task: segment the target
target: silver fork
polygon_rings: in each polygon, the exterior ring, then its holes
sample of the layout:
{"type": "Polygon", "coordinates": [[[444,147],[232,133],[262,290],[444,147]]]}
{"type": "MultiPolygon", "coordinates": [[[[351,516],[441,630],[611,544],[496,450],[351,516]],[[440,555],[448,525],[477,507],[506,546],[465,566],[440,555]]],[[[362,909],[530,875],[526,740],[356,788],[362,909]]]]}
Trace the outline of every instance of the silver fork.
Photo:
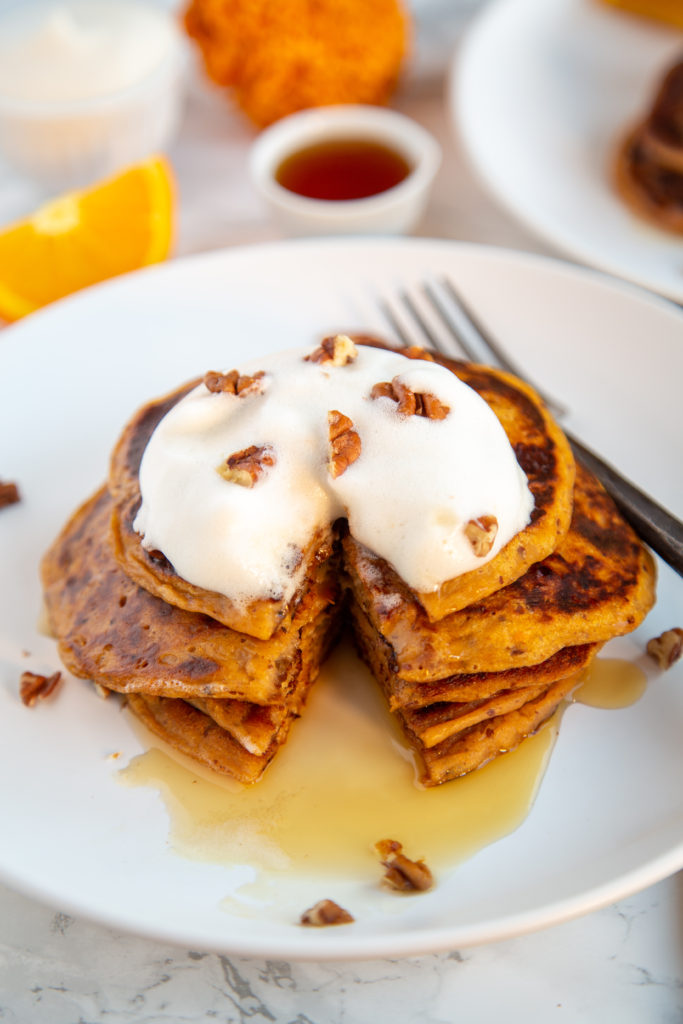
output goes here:
{"type": "MultiPolygon", "coordinates": [[[[399,292],[392,301],[380,300],[380,308],[397,339],[406,346],[418,344],[447,356],[464,357],[470,361],[487,363],[505,370],[530,383],[556,417],[561,418],[568,410],[559,400],[543,391],[524,374],[506,354],[499,341],[491,336],[449,278],[441,278],[438,290],[428,281],[422,287],[422,295],[432,316],[429,320],[407,290],[399,292]]],[[[600,481],[616,503],[624,517],[647,544],[679,574],[683,576],[683,523],[623,476],[614,468],[565,429],[565,433],[575,455],[600,481]]]]}

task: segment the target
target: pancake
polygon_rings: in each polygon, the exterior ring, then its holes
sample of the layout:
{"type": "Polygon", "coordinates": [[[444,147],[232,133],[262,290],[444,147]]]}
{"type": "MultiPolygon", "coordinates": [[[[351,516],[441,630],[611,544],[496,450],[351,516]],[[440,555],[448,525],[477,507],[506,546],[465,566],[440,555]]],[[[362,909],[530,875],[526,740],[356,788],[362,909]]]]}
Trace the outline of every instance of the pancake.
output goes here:
{"type": "Polygon", "coordinates": [[[617,192],[635,214],[670,232],[683,233],[683,60],[679,60],[664,74],[648,114],[627,136],[618,149],[614,173],[617,192]]]}
{"type": "MultiPolygon", "coordinates": [[[[111,537],[114,553],[128,576],[151,593],[176,607],[208,615],[227,626],[260,639],[270,639],[279,627],[287,627],[304,592],[301,588],[289,603],[283,599],[255,600],[245,605],[233,602],[225,595],[198,587],[181,577],[161,552],[145,550],[133,525],[141,502],[138,473],[144,450],[157,424],[175,404],[199,383],[198,379],[184,385],[167,395],[142,407],[126,426],[113,451],[110,463],[109,488],[114,500],[111,516],[111,537]]],[[[325,531],[312,538],[308,550],[300,555],[308,566],[307,578],[316,571],[316,567],[331,557],[333,546],[332,531],[325,531]]]]}
{"type": "MultiPolygon", "coordinates": [[[[436,592],[415,594],[430,618],[434,621],[491,593],[522,575],[528,567],[548,555],[567,531],[571,515],[574,460],[566,439],[531,388],[503,372],[448,359],[419,350],[409,350],[410,358],[424,358],[440,363],[469,385],[487,402],[501,423],[527,479],[534,501],[530,523],[490,561],[443,584],[436,592]]],[[[114,552],[128,576],[155,595],[176,606],[212,616],[225,625],[265,640],[282,624],[286,625],[302,595],[298,591],[289,602],[277,597],[238,605],[225,595],[204,589],[183,579],[160,551],[147,550],[133,525],[142,500],[138,476],[143,452],[157,424],[169,410],[197,384],[196,380],[143,407],[126,426],[114,450],[110,464],[109,487],[115,502],[111,521],[114,552]]],[[[312,536],[306,549],[301,554],[307,577],[332,553],[334,542],[332,524],[312,536]]],[[[356,342],[386,349],[390,347],[367,337],[356,336],[356,342]]]]}
{"type": "Polygon", "coordinates": [[[131,693],[128,698],[128,706],[135,716],[145,725],[147,729],[173,748],[212,770],[231,777],[244,784],[252,784],[258,781],[285,740],[294,716],[290,714],[286,715],[276,735],[263,753],[257,755],[247,750],[209,716],[200,711],[184,700],[131,693]]]}
{"type": "Polygon", "coordinates": [[[636,629],[654,602],[655,570],[653,560],[597,480],[581,465],[577,469],[571,529],[555,551],[513,583],[436,623],[431,622],[416,598],[406,592],[383,561],[347,539],[344,543],[344,555],[353,601],[360,605],[378,636],[388,645],[393,669],[402,679],[419,683],[440,680],[453,675],[502,671],[540,664],[563,648],[603,642],[636,629]]]}
{"type": "Polygon", "coordinates": [[[42,561],[42,574],[47,611],[63,663],[74,674],[121,693],[143,692],[148,696],[183,697],[189,699],[230,698],[255,704],[285,704],[296,687],[300,674],[319,662],[335,627],[341,609],[332,561],[319,568],[318,576],[300,601],[289,629],[281,627],[268,642],[233,631],[209,617],[177,609],[139,587],[122,572],[108,545],[108,525],[113,502],[104,488],[75,513],[42,561]]]}
{"type": "Polygon", "coordinates": [[[453,372],[484,399],[500,421],[528,482],[534,501],[530,523],[511,540],[495,558],[478,568],[445,582],[437,592],[415,594],[432,622],[439,621],[447,615],[480,600],[523,575],[530,566],[546,557],[567,533],[571,519],[575,464],[570,447],[564,435],[532,388],[509,374],[487,367],[448,359],[434,353],[433,359],[453,372]]]}
{"type": "Polygon", "coordinates": [[[548,721],[576,685],[576,678],[571,676],[548,687],[541,694],[516,709],[478,723],[434,746],[426,747],[404,722],[404,729],[417,754],[420,767],[420,781],[427,786],[439,785],[484,766],[496,757],[514,749],[525,739],[536,732],[544,723],[548,721]]]}
{"type": "Polygon", "coordinates": [[[502,691],[511,691],[539,686],[547,686],[560,679],[583,671],[600,648],[600,644],[587,644],[565,647],[538,664],[492,672],[460,673],[428,681],[413,681],[399,676],[391,647],[376,631],[370,620],[359,606],[351,602],[349,606],[355,641],[362,657],[381,686],[389,703],[390,710],[420,710],[436,704],[459,704],[490,699],[502,691]]]}
{"type": "Polygon", "coordinates": [[[565,648],[540,664],[506,671],[457,675],[427,683],[413,683],[400,678],[393,669],[390,646],[379,639],[368,618],[352,603],[351,608],[356,642],[360,653],[383,690],[389,704],[418,758],[421,781],[426,785],[435,785],[481,766],[495,756],[513,747],[551,715],[559,703],[577,684],[581,672],[586,669],[600,648],[598,643],[565,648]]]}
{"type": "MultiPolygon", "coordinates": [[[[654,602],[654,562],[592,474],[576,466],[566,439],[533,391],[503,372],[435,356],[434,359],[484,398],[504,432],[517,459],[516,466],[498,424],[476,398],[447,376],[446,398],[439,394],[444,376],[432,366],[410,376],[401,371],[390,384],[374,376],[378,366],[391,367],[391,374],[406,360],[361,358],[348,338],[342,340],[351,360],[301,375],[299,356],[292,358],[284,390],[285,417],[300,384],[305,393],[323,380],[318,371],[337,389],[334,373],[356,359],[364,389],[345,384],[354,415],[367,426],[367,460],[372,452],[370,437],[382,415],[382,441],[360,477],[360,506],[376,500],[368,482],[385,472],[388,449],[402,455],[405,438],[420,439],[413,458],[422,459],[426,438],[444,463],[454,446],[457,402],[467,409],[466,427],[481,414],[492,429],[487,453],[505,450],[498,462],[501,481],[509,466],[514,485],[503,490],[507,504],[479,489],[480,471],[462,477],[472,483],[475,500],[506,522],[509,507],[521,511],[513,529],[526,518],[530,500],[523,481],[525,475],[534,506],[527,524],[483,563],[477,564],[480,553],[472,543],[465,565],[476,566],[428,593],[411,588],[386,559],[365,547],[351,533],[353,502],[320,506],[349,514],[313,530],[293,569],[280,555],[288,547],[300,508],[296,497],[309,492],[299,486],[284,519],[271,491],[262,491],[266,519],[255,517],[250,489],[241,507],[243,530],[255,539],[250,554],[280,525],[279,580],[290,595],[240,602],[183,580],[160,551],[147,551],[134,527],[141,500],[139,472],[146,445],[160,421],[197,383],[196,380],[145,406],[128,422],[112,454],[108,483],[73,515],[41,562],[46,607],[62,660],[74,674],[92,680],[95,685],[126,695],[131,710],[149,729],[183,754],[248,784],[257,780],[285,741],[346,615],[349,616],[358,647],[419,758],[422,782],[436,785],[476,768],[513,747],[544,723],[577,684],[577,674],[588,665],[604,641],[636,628],[654,602]],[[418,380],[405,388],[420,411],[387,413],[387,399],[394,382],[418,380]],[[438,434],[442,423],[406,422],[407,416],[444,419],[451,415],[450,432],[438,434]]],[[[223,424],[224,399],[199,393],[197,405],[184,406],[203,450],[192,449],[196,465],[204,454],[206,422],[223,424]],[[207,399],[218,419],[206,419],[207,399]]],[[[214,488],[205,504],[197,506],[197,488],[185,487],[192,513],[214,509],[215,471],[231,484],[241,482],[224,474],[223,451],[201,463],[214,488]]],[[[329,460],[323,469],[336,479],[359,459],[365,449],[353,421],[340,412],[330,414],[350,423],[347,440],[356,446],[337,474],[329,460]]],[[[230,538],[232,561],[221,563],[220,582],[239,574],[245,559],[241,534],[230,538]]],[[[212,563],[225,535],[224,519],[207,543],[207,533],[188,534],[182,517],[181,549],[189,536],[199,539],[212,563]]],[[[411,504],[420,531],[427,516],[452,506],[411,504]]],[[[176,530],[179,512],[166,491],[159,505],[176,530]]],[[[278,381],[276,374],[253,390],[249,401],[259,402],[278,381]]],[[[382,533],[388,528],[384,503],[374,544],[384,551],[382,533]]],[[[436,545],[439,567],[454,529],[449,518],[443,547],[436,545]]],[[[318,437],[318,406],[302,445],[318,437]]],[[[161,477],[176,484],[175,463],[163,463],[161,477]]],[[[268,466],[286,465],[283,442],[268,466]]],[[[422,350],[406,350],[410,359],[433,358],[422,350]]],[[[256,441],[270,452],[271,432],[256,441]]],[[[311,486],[319,486],[317,453],[311,486]]],[[[399,566],[400,546],[387,548],[399,566]]],[[[249,405],[250,414],[273,406],[249,405]]],[[[461,533],[471,508],[457,522],[461,533]]],[[[387,349],[372,339],[355,340],[387,349]]],[[[402,481],[393,498],[402,500],[402,481]]]]}

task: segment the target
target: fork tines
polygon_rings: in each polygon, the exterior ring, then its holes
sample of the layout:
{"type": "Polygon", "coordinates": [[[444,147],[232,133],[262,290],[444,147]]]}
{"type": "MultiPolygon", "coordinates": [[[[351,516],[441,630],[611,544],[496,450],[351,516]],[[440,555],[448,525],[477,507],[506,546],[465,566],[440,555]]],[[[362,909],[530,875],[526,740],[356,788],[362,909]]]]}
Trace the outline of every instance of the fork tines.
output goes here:
{"type": "MultiPolygon", "coordinates": [[[[566,406],[540,389],[509,357],[501,345],[466,301],[450,277],[428,280],[412,291],[402,290],[391,300],[383,299],[379,307],[396,337],[405,346],[417,345],[437,351],[443,355],[485,363],[504,370],[531,384],[553,414],[560,419],[568,411],[566,406]]],[[[621,476],[616,469],[565,430],[566,435],[577,459],[583,461],[603,485],[636,531],[674,570],[683,576],[683,524],[628,480],[621,476]]]]}
{"type": "MultiPolygon", "coordinates": [[[[401,290],[392,302],[384,298],[379,305],[392,330],[404,345],[421,345],[446,355],[495,366],[531,383],[522,370],[517,366],[466,301],[459,290],[450,278],[444,276],[426,281],[413,292],[401,290]]],[[[535,389],[555,416],[560,417],[567,413],[567,406],[533,384],[535,389]]]]}

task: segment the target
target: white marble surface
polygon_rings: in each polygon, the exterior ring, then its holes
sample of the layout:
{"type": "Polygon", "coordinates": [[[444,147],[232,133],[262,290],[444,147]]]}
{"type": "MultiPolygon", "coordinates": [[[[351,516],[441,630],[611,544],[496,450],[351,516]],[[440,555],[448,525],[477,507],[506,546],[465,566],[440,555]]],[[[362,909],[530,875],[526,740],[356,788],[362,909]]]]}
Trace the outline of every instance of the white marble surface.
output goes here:
{"type": "MultiPolygon", "coordinates": [[[[545,931],[486,946],[411,959],[336,964],[296,963],[229,957],[172,947],[114,931],[47,907],[0,885],[0,1020],[5,1024],[104,1024],[219,1021],[225,1024],[249,1020],[298,1024],[349,1024],[391,1021],[401,1024],[445,1024],[452,1021],[498,1022],[502,1019],[538,1024],[556,1020],[600,1024],[676,1024],[683,1021],[683,875],[679,874],[615,905],[545,931]]],[[[246,178],[247,154],[253,133],[218,93],[196,78],[191,85],[184,124],[170,154],[180,186],[177,255],[277,238],[246,178]]],[[[421,74],[397,100],[396,105],[434,131],[444,146],[444,162],[419,235],[471,240],[540,252],[547,251],[495,206],[470,175],[453,133],[443,99],[443,81],[433,74],[421,74]]],[[[0,224],[28,211],[41,197],[38,190],[0,166],[0,224]]]]}
{"type": "Polygon", "coordinates": [[[541,1024],[553,1021],[632,1024],[678,1024],[683,1018],[682,944],[683,880],[679,875],[602,911],[542,932],[491,945],[411,959],[345,963],[293,963],[222,956],[195,950],[182,950],[105,929],[45,907],[8,890],[0,890],[0,1019],[5,1024],[173,1024],[219,1021],[223,1024],[243,1024],[248,1020],[294,1024],[385,1024],[447,1024],[457,1021],[497,1024],[502,1020],[541,1024]]]}

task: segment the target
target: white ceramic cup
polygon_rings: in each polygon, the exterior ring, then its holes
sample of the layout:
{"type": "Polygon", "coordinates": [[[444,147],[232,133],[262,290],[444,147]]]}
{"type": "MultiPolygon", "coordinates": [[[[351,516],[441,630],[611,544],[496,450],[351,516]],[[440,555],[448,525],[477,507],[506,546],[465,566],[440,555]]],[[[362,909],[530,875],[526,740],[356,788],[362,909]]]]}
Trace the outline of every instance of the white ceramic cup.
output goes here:
{"type": "MultiPolygon", "coordinates": [[[[135,82],[114,91],[70,101],[47,98],[43,100],[23,100],[0,93],[0,154],[14,168],[53,190],[75,187],[94,181],[166,148],[175,133],[181,113],[187,56],[185,42],[173,15],[142,2],[137,8],[150,21],[151,31],[156,25],[166,43],[162,58],[135,82]]],[[[0,33],[3,29],[3,14],[14,15],[16,1],[5,11],[0,10],[0,33]]],[[[51,4],[44,0],[43,4],[35,3],[35,9],[51,10],[51,4]]],[[[120,6],[137,10],[132,0],[121,0],[120,6]]],[[[103,7],[111,6],[113,0],[100,0],[103,7]]],[[[96,14],[98,5],[93,3],[92,9],[96,14]]]]}
{"type": "Polygon", "coordinates": [[[393,110],[366,105],[340,105],[314,108],[288,116],[263,131],[253,145],[250,158],[250,170],[253,183],[284,233],[291,236],[381,234],[403,234],[411,231],[422,216],[434,178],[441,162],[441,150],[433,136],[411,119],[393,110]],[[369,141],[385,145],[402,155],[411,169],[400,183],[387,190],[365,198],[334,200],[308,198],[287,189],[276,180],[277,169],[288,156],[309,146],[325,142],[351,139],[369,141]]]}

